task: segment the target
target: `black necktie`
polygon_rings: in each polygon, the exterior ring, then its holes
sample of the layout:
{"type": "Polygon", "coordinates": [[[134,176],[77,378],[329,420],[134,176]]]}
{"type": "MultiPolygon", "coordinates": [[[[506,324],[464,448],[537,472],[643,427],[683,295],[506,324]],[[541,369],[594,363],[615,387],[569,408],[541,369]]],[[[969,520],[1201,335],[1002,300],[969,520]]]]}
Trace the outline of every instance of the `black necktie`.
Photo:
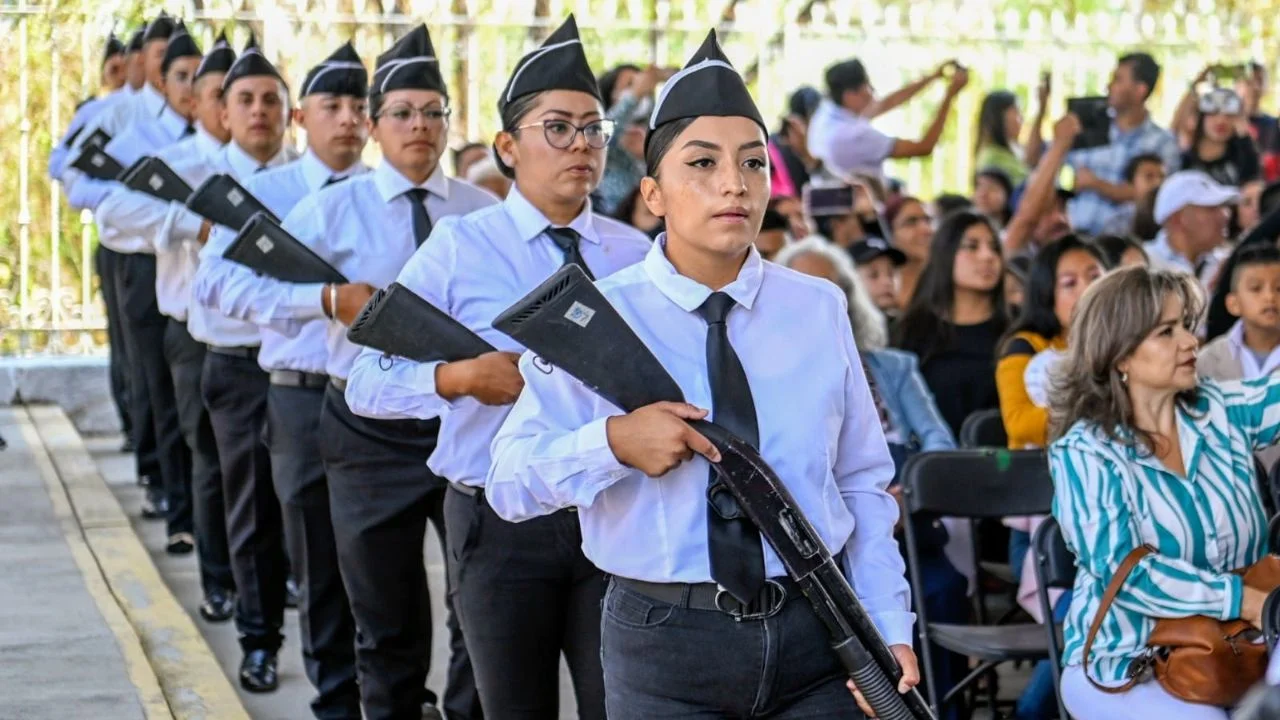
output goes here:
{"type": "Polygon", "coordinates": [[[425,204],[429,192],[422,188],[412,188],[403,194],[411,202],[412,218],[412,225],[415,247],[419,247],[431,233],[433,225],[425,204]]]}
{"type": "Polygon", "coordinates": [[[187,137],[196,134],[196,129],[194,124],[188,124],[185,129],[183,133],[183,137],[187,137]]]}
{"type": "Polygon", "coordinates": [[[564,265],[577,264],[591,280],[595,280],[594,276],[582,256],[580,250],[580,236],[578,232],[568,227],[551,227],[546,228],[546,233],[564,254],[564,265]]]}
{"type": "MultiPolygon", "coordinates": [[[[764,586],[765,572],[763,549],[759,532],[743,514],[736,500],[719,481],[713,468],[708,489],[708,539],[711,575],[716,582],[745,605],[752,602],[764,586]]],[[[749,384],[744,369],[728,338],[726,318],[736,302],[724,292],[713,292],[698,310],[708,325],[706,344],[707,369],[712,396],[712,420],[755,447],[759,445],[757,418],[749,384]]]]}
{"type": "Polygon", "coordinates": [[[340,176],[332,176],[326,180],[322,187],[326,187],[342,182],[347,179],[348,176],[338,177],[340,176]]]}

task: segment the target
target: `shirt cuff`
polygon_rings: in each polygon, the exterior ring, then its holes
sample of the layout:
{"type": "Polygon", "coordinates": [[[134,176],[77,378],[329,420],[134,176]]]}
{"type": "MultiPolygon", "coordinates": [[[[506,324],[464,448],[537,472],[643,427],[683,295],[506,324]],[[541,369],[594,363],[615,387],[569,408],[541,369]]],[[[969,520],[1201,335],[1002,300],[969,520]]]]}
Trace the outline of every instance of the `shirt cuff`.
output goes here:
{"type": "Polygon", "coordinates": [[[1226,621],[1240,618],[1244,587],[1242,576],[1231,574],[1225,577],[1224,600],[1223,614],[1219,620],[1226,621]]]}
{"type": "Polygon", "coordinates": [[[438,394],[436,384],[436,370],[445,363],[441,361],[433,361],[422,363],[414,363],[413,368],[414,372],[413,385],[416,390],[431,397],[439,403],[439,408],[454,410],[457,406],[457,402],[438,394]]]}
{"type": "Polygon", "coordinates": [[[185,208],[180,208],[174,222],[174,237],[181,241],[197,241],[205,219],[185,208]]]}
{"type": "Polygon", "coordinates": [[[882,611],[869,613],[874,624],[879,631],[887,645],[904,645],[912,647],[914,638],[913,628],[916,618],[914,613],[907,611],[882,611]]]}
{"type": "Polygon", "coordinates": [[[307,320],[323,318],[328,318],[324,313],[322,302],[322,295],[325,284],[321,283],[309,283],[305,284],[296,284],[291,288],[289,298],[290,307],[296,312],[295,319],[300,320],[307,320]]]}

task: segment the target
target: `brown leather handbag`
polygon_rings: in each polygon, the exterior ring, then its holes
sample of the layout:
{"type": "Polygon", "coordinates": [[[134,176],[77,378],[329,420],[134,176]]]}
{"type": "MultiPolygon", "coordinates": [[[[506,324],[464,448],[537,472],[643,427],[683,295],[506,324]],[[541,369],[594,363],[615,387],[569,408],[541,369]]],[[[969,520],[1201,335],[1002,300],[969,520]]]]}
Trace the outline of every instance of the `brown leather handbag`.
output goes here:
{"type": "MultiPolygon", "coordinates": [[[[1156,552],[1151,546],[1145,545],[1129,552],[1105,590],[1100,608],[1089,629],[1084,648],[1085,675],[1097,689],[1110,694],[1124,693],[1146,678],[1146,670],[1151,670],[1156,680],[1167,693],[1188,702],[1224,707],[1235,706],[1251,688],[1264,677],[1268,662],[1266,644],[1260,641],[1261,633],[1244,620],[1221,621],[1205,616],[1157,620],[1149,639],[1147,654],[1135,664],[1126,683],[1117,687],[1104,686],[1094,681],[1088,670],[1090,650],[1103,621],[1123,584],[1141,558],[1156,552]]],[[[1280,556],[1268,555],[1256,563],[1234,573],[1242,575],[1245,585],[1268,593],[1280,586],[1280,556]]]]}

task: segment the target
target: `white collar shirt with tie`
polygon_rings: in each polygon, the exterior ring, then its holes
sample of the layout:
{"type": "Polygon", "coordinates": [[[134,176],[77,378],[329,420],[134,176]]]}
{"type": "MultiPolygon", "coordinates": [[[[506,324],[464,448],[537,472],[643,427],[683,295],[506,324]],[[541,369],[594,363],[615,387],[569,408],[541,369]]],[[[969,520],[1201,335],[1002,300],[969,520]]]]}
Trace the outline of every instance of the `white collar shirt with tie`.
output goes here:
{"type": "MultiPolygon", "coordinates": [[[[514,187],[502,203],[467,215],[440,220],[429,241],[419,248],[400,273],[397,281],[464,324],[499,350],[523,351],[512,339],[491,327],[492,319],[555,272],[565,262],[564,253],[545,232],[551,222],[514,187]]],[[[486,406],[467,396],[451,402],[437,395],[434,380],[437,363],[417,363],[397,357],[388,362],[380,352],[364,348],[351,369],[345,396],[353,413],[387,419],[440,417],[442,423],[436,448],[427,465],[438,476],[468,486],[483,486],[489,465],[489,444],[511,408],[486,406]]],[[[592,212],[590,202],[568,226],[578,233],[581,256],[597,278],[605,277],[642,260],[650,245],[648,237],[633,228],[592,212]]]]}
{"type": "MultiPolygon", "coordinates": [[[[327,261],[352,282],[365,282],[377,288],[385,287],[395,280],[419,245],[413,237],[411,201],[403,194],[409,189],[420,186],[428,191],[426,205],[429,216],[438,227],[445,217],[465,214],[498,203],[497,199],[486,191],[462,181],[446,177],[439,166],[423,184],[416,186],[386,161],[375,170],[331,186],[306,198],[296,206],[284,221],[284,228],[327,261]]],[[[328,355],[326,371],[330,376],[345,380],[360,348],[346,339],[347,327],[336,321],[329,321],[328,326],[328,355]]],[[[320,293],[305,285],[294,285],[299,291],[298,303],[306,303],[305,310],[299,308],[297,321],[323,316],[320,293]]]]}

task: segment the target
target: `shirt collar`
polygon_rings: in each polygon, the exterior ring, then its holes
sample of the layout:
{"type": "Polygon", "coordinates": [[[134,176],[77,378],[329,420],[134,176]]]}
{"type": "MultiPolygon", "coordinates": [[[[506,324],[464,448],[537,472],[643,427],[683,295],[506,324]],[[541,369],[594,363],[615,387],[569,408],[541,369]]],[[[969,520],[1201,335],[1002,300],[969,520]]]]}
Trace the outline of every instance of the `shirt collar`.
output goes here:
{"type": "MultiPolygon", "coordinates": [[[[655,241],[644,259],[644,270],[659,291],[680,308],[688,312],[696,311],[712,293],[711,289],[686,276],[679,274],[665,254],[666,236],[664,231],[655,241]]],[[[764,263],[753,245],[736,279],[719,290],[733,298],[736,303],[750,310],[758,294],[763,279],[764,263]]]]}
{"type": "Polygon", "coordinates": [[[150,113],[152,117],[158,117],[166,105],[166,101],[164,97],[156,88],[152,87],[150,83],[146,83],[138,93],[145,109],[150,113]]]}
{"type": "Polygon", "coordinates": [[[407,191],[416,187],[420,187],[426,190],[431,194],[446,200],[449,198],[449,184],[441,165],[437,164],[435,169],[425,182],[420,185],[415,186],[388,162],[384,160],[374,172],[374,183],[382,200],[387,204],[407,191]]]}
{"type": "Polygon", "coordinates": [[[342,171],[335,171],[326,164],[309,148],[298,161],[303,178],[304,184],[309,191],[316,191],[325,185],[331,178],[342,179],[361,173],[365,169],[361,160],[342,171]]]}
{"type": "Polygon", "coordinates": [[[162,128],[171,134],[174,138],[181,138],[190,124],[188,120],[175,111],[172,107],[167,104],[161,109],[158,121],[162,128]]]}
{"type": "MultiPolygon", "coordinates": [[[[507,197],[503,202],[504,208],[515,225],[521,239],[531,241],[541,235],[553,223],[512,185],[507,197]]],[[[589,198],[583,209],[577,217],[566,226],[577,232],[584,239],[597,245],[601,242],[594,226],[591,204],[589,198]]]]}
{"type": "Polygon", "coordinates": [[[1205,253],[1194,260],[1190,260],[1169,245],[1167,232],[1162,228],[1150,245],[1148,250],[1167,263],[1173,264],[1189,273],[1195,274],[1198,269],[1197,265],[1212,258],[1213,251],[1205,253]]]}
{"type": "Polygon", "coordinates": [[[1131,130],[1127,131],[1121,131],[1113,120],[1110,127],[1110,138],[1113,142],[1118,139],[1125,139],[1135,137],[1141,137],[1155,127],[1154,123],[1151,119],[1149,111],[1142,123],[1131,130]]]}
{"type": "Polygon", "coordinates": [[[201,124],[196,123],[196,142],[198,146],[203,152],[208,153],[221,149],[224,144],[218,139],[210,134],[201,124]]]}
{"type": "Polygon", "coordinates": [[[233,140],[227,144],[225,148],[227,161],[237,179],[246,178],[257,172],[263,167],[273,167],[285,163],[289,158],[287,147],[282,146],[279,152],[263,166],[254,158],[246,152],[233,140]]]}

